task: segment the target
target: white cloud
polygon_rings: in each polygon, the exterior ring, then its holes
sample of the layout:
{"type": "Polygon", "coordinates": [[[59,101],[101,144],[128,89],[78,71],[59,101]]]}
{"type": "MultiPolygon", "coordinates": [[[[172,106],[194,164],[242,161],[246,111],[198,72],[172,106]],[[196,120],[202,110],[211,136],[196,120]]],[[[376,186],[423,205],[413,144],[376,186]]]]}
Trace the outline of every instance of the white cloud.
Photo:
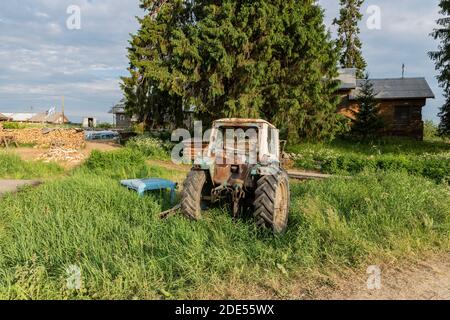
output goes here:
{"type": "Polygon", "coordinates": [[[50,18],[50,17],[47,13],[43,12],[41,12],[37,11],[35,14],[36,17],[41,18],[50,18]]]}

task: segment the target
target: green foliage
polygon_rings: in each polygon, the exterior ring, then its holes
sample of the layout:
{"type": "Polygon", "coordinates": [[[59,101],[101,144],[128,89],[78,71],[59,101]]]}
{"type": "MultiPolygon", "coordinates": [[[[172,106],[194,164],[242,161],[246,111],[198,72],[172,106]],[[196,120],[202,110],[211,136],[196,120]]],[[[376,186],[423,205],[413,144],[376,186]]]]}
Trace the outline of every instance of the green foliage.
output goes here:
{"type": "Polygon", "coordinates": [[[433,140],[438,138],[439,137],[439,133],[438,128],[431,120],[428,120],[424,122],[424,139],[427,140],[433,140]]]}
{"type": "Polygon", "coordinates": [[[4,129],[24,129],[28,127],[24,124],[23,124],[16,122],[3,122],[2,125],[4,129]]]}
{"type": "Polygon", "coordinates": [[[146,156],[152,159],[161,160],[166,160],[170,159],[171,153],[173,146],[173,144],[165,142],[159,139],[149,136],[138,136],[128,140],[127,147],[140,152],[146,156]]]}
{"type": "Polygon", "coordinates": [[[362,20],[361,7],[365,0],[340,0],[340,6],[341,6],[339,19],[335,19],[333,23],[338,26],[338,47],[340,51],[340,63],[343,68],[357,68],[357,77],[361,79],[364,77],[364,72],[366,68],[367,64],[362,55],[362,43],[359,37],[360,30],[358,23],[362,20]]]}
{"type": "Polygon", "coordinates": [[[353,111],[355,115],[355,121],[352,127],[352,133],[359,137],[366,141],[369,138],[374,138],[379,130],[384,126],[383,120],[379,116],[378,104],[375,98],[376,94],[374,90],[373,84],[370,82],[368,74],[366,74],[365,79],[358,96],[357,100],[359,108],[357,111],[353,111]]]}
{"type": "Polygon", "coordinates": [[[399,143],[401,140],[396,143],[389,143],[378,145],[371,145],[363,143],[345,142],[336,142],[331,145],[311,145],[307,144],[289,148],[295,155],[295,166],[301,168],[312,170],[317,170],[332,174],[336,174],[353,175],[368,170],[394,170],[405,171],[411,174],[423,176],[433,180],[438,183],[445,182],[450,184],[450,145],[445,143],[426,143],[402,141],[403,145],[399,143]]]}
{"type": "Polygon", "coordinates": [[[109,129],[113,128],[113,125],[110,123],[108,123],[104,122],[106,123],[101,123],[97,125],[97,128],[102,129],[109,129]]]}
{"type": "Polygon", "coordinates": [[[145,162],[147,157],[138,150],[134,150],[127,148],[125,148],[120,150],[111,152],[102,152],[94,150],[91,155],[85,163],[83,167],[80,168],[80,171],[87,171],[94,174],[104,176],[115,179],[122,179],[145,178],[149,176],[149,171],[145,162]]]}
{"type": "MultiPolygon", "coordinates": [[[[423,179],[400,173],[362,174],[351,180],[337,179],[292,185],[292,208],[288,233],[278,238],[256,229],[251,219],[234,222],[226,212],[218,209],[207,212],[202,221],[194,223],[178,215],[164,222],[158,217],[162,204],[158,193],[141,198],[119,186],[118,181],[103,176],[77,171],[73,176],[3,198],[0,216],[0,299],[170,299],[229,298],[240,294],[241,289],[265,286],[268,281],[285,286],[298,276],[302,279],[311,279],[311,274],[325,273],[332,268],[356,267],[416,255],[427,250],[449,250],[450,215],[449,190],[423,179]],[[67,289],[67,268],[73,264],[81,269],[82,287],[78,292],[67,289]],[[236,281],[245,287],[233,288],[236,281]]],[[[283,298],[290,293],[279,292],[279,297],[283,298]]]]}
{"type": "Polygon", "coordinates": [[[438,28],[435,29],[432,35],[435,39],[439,39],[441,42],[437,51],[431,52],[429,54],[431,59],[435,61],[436,70],[440,71],[440,75],[437,77],[441,86],[442,86],[446,100],[445,104],[441,107],[439,115],[441,118],[441,122],[439,126],[439,132],[441,136],[446,136],[450,137],[450,65],[449,61],[450,57],[450,0],[440,0],[441,15],[445,16],[437,20],[438,28]]]}
{"type": "Polygon", "coordinates": [[[0,151],[0,178],[7,179],[24,179],[45,178],[55,176],[63,173],[64,169],[55,164],[49,163],[44,163],[40,161],[32,162],[27,162],[22,160],[19,156],[0,151]]]}
{"type": "MultiPolygon", "coordinates": [[[[269,120],[285,131],[291,140],[297,140],[301,137],[312,139],[326,139],[332,137],[343,128],[340,116],[335,113],[339,98],[334,94],[338,84],[333,80],[337,75],[337,53],[323,22],[323,10],[311,1],[248,1],[226,0],[221,2],[206,0],[191,2],[178,0],[167,2],[156,17],[149,15],[140,20],[141,28],[132,39],[129,51],[130,65],[130,76],[122,80],[128,110],[141,115],[147,115],[147,119],[172,119],[168,121],[179,124],[182,119],[175,117],[183,114],[182,107],[196,106],[196,117],[208,124],[220,117],[260,117],[269,120]]],[[[154,1],[142,1],[141,6],[148,11],[153,9],[154,1]]]]}

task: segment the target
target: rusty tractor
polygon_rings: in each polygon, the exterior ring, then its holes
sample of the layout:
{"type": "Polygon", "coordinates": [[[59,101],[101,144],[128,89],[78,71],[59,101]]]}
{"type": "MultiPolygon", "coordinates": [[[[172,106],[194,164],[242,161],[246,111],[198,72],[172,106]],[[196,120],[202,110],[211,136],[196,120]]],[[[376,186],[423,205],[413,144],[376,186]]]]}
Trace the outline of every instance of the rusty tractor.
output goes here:
{"type": "Polygon", "coordinates": [[[181,205],[181,210],[184,215],[194,220],[201,219],[202,211],[215,203],[224,202],[230,204],[234,219],[247,212],[252,212],[258,226],[268,228],[277,234],[282,233],[287,229],[288,221],[290,197],[289,179],[286,171],[281,167],[279,132],[273,125],[264,120],[250,119],[223,119],[214,122],[209,142],[199,147],[191,146],[190,154],[195,162],[184,183],[181,205]]]}

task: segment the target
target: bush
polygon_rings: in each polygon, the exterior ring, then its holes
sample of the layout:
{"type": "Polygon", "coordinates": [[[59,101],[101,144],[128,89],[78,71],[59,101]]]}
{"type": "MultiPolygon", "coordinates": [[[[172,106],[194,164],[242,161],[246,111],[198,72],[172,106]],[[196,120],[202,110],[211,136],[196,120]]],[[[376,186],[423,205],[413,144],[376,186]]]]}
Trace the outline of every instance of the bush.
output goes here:
{"type": "Polygon", "coordinates": [[[97,125],[97,128],[102,129],[110,129],[114,127],[111,123],[108,123],[104,122],[106,123],[101,123],[97,125]]]}
{"type": "Polygon", "coordinates": [[[438,128],[433,122],[428,120],[429,121],[425,121],[424,126],[424,138],[427,140],[431,140],[439,138],[438,129],[438,128]]]}
{"type": "Polygon", "coordinates": [[[25,129],[27,126],[23,124],[15,122],[3,122],[2,124],[4,129],[16,130],[17,129],[25,129]]]}
{"type": "Polygon", "coordinates": [[[146,156],[139,151],[126,148],[120,150],[111,152],[102,152],[94,150],[91,155],[80,170],[87,170],[92,173],[116,179],[121,179],[144,178],[149,176],[149,170],[146,164],[146,156]]]}
{"type": "Polygon", "coordinates": [[[316,170],[331,174],[342,174],[346,175],[359,173],[365,170],[403,170],[411,174],[420,175],[432,179],[438,183],[445,182],[450,183],[450,145],[443,145],[442,150],[440,142],[433,145],[415,142],[416,148],[424,152],[416,152],[408,142],[404,146],[400,144],[374,145],[371,146],[362,144],[358,146],[354,145],[346,149],[338,143],[334,146],[322,145],[312,145],[296,146],[293,150],[297,152],[294,156],[296,167],[311,170],[316,170]],[[434,153],[428,153],[427,150],[434,151],[434,153]]]}
{"type": "Polygon", "coordinates": [[[153,137],[147,136],[139,136],[131,138],[128,142],[126,146],[134,150],[137,150],[145,155],[150,158],[160,160],[166,160],[170,159],[173,146],[173,144],[164,142],[161,140],[153,137]]]}

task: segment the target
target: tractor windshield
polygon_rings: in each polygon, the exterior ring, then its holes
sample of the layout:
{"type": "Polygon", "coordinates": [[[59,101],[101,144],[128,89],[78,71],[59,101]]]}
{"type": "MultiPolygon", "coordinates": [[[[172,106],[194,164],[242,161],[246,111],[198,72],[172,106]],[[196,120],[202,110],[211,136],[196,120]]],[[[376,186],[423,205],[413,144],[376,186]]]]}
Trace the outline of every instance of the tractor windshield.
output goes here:
{"type": "Polygon", "coordinates": [[[214,147],[212,151],[216,157],[216,161],[225,161],[226,164],[242,164],[256,162],[258,158],[258,135],[259,127],[248,127],[222,126],[216,129],[214,147]]]}

